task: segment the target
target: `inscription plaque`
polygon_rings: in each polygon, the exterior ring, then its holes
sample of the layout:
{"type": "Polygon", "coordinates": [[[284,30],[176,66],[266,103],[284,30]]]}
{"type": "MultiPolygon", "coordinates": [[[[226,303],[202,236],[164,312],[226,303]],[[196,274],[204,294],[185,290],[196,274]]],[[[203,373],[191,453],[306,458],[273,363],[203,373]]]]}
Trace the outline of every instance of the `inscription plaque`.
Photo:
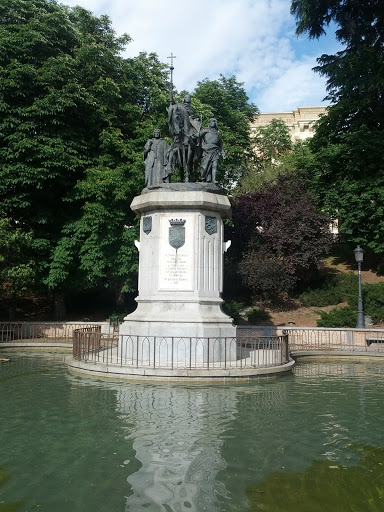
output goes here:
{"type": "Polygon", "coordinates": [[[193,289],[193,259],[194,255],[193,246],[192,226],[193,226],[192,218],[182,219],[170,219],[165,216],[161,219],[160,226],[161,234],[159,248],[159,289],[173,291],[189,291],[193,289]]]}

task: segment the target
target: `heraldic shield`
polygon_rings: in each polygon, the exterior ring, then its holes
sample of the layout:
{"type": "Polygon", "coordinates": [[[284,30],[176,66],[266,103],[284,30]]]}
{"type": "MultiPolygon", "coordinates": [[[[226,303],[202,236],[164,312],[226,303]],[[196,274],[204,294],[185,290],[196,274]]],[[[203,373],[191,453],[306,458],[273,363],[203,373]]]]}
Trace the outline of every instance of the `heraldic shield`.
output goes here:
{"type": "Polygon", "coordinates": [[[176,251],[180,248],[185,244],[185,229],[184,225],[186,221],[181,219],[171,219],[169,221],[171,225],[169,229],[169,243],[176,251]]]}
{"type": "Polygon", "coordinates": [[[209,216],[205,216],[205,231],[210,235],[217,233],[217,217],[209,216]]]}
{"type": "Polygon", "coordinates": [[[146,216],[148,217],[143,217],[143,230],[147,235],[151,232],[152,228],[152,217],[150,216],[146,216]]]}

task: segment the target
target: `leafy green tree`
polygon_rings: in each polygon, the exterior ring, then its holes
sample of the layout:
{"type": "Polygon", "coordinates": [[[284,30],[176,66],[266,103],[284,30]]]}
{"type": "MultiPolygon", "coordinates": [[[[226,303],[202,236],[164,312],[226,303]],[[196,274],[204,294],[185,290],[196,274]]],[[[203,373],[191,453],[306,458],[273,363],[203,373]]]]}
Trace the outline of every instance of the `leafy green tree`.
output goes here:
{"type": "Polygon", "coordinates": [[[279,169],[282,173],[298,171],[299,173],[312,165],[314,157],[313,153],[310,147],[310,139],[302,141],[296,141],[292,146],[291,150],[284,153],[281,157],[279,163],[279,169]]]}
{"type": "Polygon", "coordinates": [[[288,127],[286,123],[279,119],[272,119],[268,125],[259,127],[255,131],[253,138],[254,149],[258,163],[258,167],[262,170],[269,165],[278,165],[278,159],[286,152],[292,148],[292,144],[288,127]]]}
{"type": "Polygon", "coordinates": [[[38,279],[59,295],[73,287],[81,289],[98,285],[117,286],[120,291],[132,287],[132,277],[137,259],[133,251],[123,248],[132,239],[135,223],[128,204],[144,185],[141,160],[142,148],[146,139],[155,126],[164,127],[163,117],[167,99],[166,70],[154,54],[142,54],[134,59],[124,59],[119,55],[131,38],[126,35],[117,38],[106,15],[98,18],[79,6],[72,9],[49,0],[4,0],[0,7],[0,199],[6,216],[26,232],[33,233],[32,246],[34,250],[38,279]],[[127,230],[123,225],[134,226],[127,230]]]}
{"type": "Polygon", "coordinates": [[[262,191],[237,196],[233,204],[234,242],[233,253],[239,263],[239,272],[245,284],[255,296],[278,302],[284,294],[293,290],[297,284],[305,285],[321,266],[321,258],[327,250],[331,241],[327,217],[317,211],[315,198],[306,190],[304,182],[295,175],[288,174],[279,176],[275,184],[270,184],[262,191]]]}
{"type": "Polygon", "coordinates": [[[308,0],[292,0],[291,11],[297,18],[297,34],[307,33],[311,38],[320,37],[332,21],[336,26],[336,36],[344,48],[334,55],[322,55],[318,60],[317,71],[327,78],[328,98],[332,103],[327,115],[319,121],[316,133],[311,143],[315,158],[308,167],[308,179],[314,192],[320,198],[323,209],[331,216],[339,218],[340,228],[351,242],[359,243],[377,253],[384,253],[384,224],[383,219],[384,183],[384,164],[382,150],[384,138],[384,18],[382,2],[378,0],[364,3],[353,0],[329,0],[314,3],[308,0]]]}
{"type": "Polygon", "coordinates": [[[36,265],[33,257],[32,244],[33,236],[31,232],[25,231],[10,219],[5,217],[0,217],[0,283],[2,294],[2,298],[7,300],[9,307],[9,320],[14,320],[16,311],[17,299],[32,288],[36,274],[36,265]]]}
{"type": "MultiPolygon", "coordinates": [[[[53,293],[58,314],[64,315],[65,293],[101,287],[113,287],[117,297],[134,288],[137,265],[137,255],[133,242],[137,235],[138,221],[129,208],[132,199],[144,186],[142,155],[143,146],[155,127],[168,134],[166,107],[168,103],[167,69],[154,54],[143,54],[131,59],[123,59],[120,54],[130,40],[129,36],[117,37],[107,16],[96,17],[82,7],[70,8],[59,4],[54,0],[4,0],[0,6],[0,196],[5,218],[10,219],[9,229],[17,233],[29,233],[36,285],[48,287],[53,293]]],[[[217,82],[203,81],[196,89],[193,100],[195,108],[206,118],[217,116],[228,155],[222,174],[243,169],[239,163],[249,148],[249,122],[257,108],[250,104],[242,86],[234,78],[221,77],[217,82]]]]}
{"type": "Polygon", "coordinates": [[[114,286],[117,298],[121,299],[121,292],[132,291],[135,287],[135,278],[137,267],[137,254],[133,240],[138,237],[137,229],[138,221],[129,208],[131,200],[144,188],[144,177],[142,161],[142,149],[146,139],[155,126],[165,129],[163,121],[167,97],[162,66],[154,54],[148,56],[142,54],[130,62],[131,71],[135,74],[135,83],[140,85],[138,92],[139,97],[135,99],[139,116],[129,127],[132,137],[129,141],[121,128],[104,130],[100,135],[100,146],[97,161],[85,171],[83,179],[78,181],[73,190],[73,197],[82,204],[80,214],[63,226],[62,236],[53,255],[49,277],[54,284],[81,282],[84,288],[91,288],[101,284],[108,286],[114,286]],[[151,96],[156,98],[158,106],[151,103],[151,96]]]}
{"type": "Polygon", "coordinates": [[[277,119],[272,119],[268,125],[257,128],[254,132],[252,138],[252,156],[248,161],[247,169],[239,182],[234,194],[242,194],[255,191],[260,191],[265,185],[276,181],[277,177],[285,171],[285,167],[282,164],[282,160],[285,155],[292,150],[292,144],[288,127],[284,121],[277,119]]]}

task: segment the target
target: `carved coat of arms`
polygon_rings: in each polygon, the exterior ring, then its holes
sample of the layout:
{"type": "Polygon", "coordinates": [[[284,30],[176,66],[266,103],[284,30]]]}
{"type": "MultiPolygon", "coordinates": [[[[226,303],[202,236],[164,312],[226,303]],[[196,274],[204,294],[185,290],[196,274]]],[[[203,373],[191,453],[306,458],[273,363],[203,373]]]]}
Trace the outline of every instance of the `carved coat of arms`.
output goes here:
{"type": "Polygon", "coordinates": [[[169,221],[171,225],[169,228],[169,243],[176,251],[184,245],[185,241],[185,229],[184,225],[186,221],[181,219],[170,219],[169,221]]]}
{"type": "Polygon", "coordinates": [[[205,216],[205,231],[210,235],[217,233],[217,217],[211,216],[205,216]]]}
{"type": "Polygon", "coordinates": [[[151,232],[152,228],[152,217],[150,216],[145,216],[147,217],[143,217],[143,230],[147,235],[151,232]]]}

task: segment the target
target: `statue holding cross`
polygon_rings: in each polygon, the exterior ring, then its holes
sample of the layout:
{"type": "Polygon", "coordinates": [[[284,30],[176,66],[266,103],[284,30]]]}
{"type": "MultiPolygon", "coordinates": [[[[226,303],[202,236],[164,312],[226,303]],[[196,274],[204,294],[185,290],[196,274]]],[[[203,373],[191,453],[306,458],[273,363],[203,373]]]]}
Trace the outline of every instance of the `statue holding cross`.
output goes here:
{"type": "Polygon", "coordinates": [[[167,181],[176,168],[180,171],[181,181],[192,182],[198,181],[197,170],[203,155],[201,181],[216,183],[217,164],[220,156],[224,156],[221,139],[217,127],[217,120],[211,120],[207,128],[202,129],[202,119],[196,115],[191,103],[191,94],[185,94],[182,102],[175,102],[173,94],[173,82],[174,60],[176,56],[172,54],[167,57],[170,61],[169,106],[167,110],[169,131],[172,138],[172,143],[164,159],[164,175],[161,179],[167,181]]]}
{"type": "Polygon", "coordinates": [[[201,126],[201,120],[197,117],[191,104],[191,96],[188,94],[185,95],[182,103],[175,102],[173,96],[173,59],[176,58],[171,52],[171,64],[170,68],[171,72],[170,93],[170,105],[167,110],[168,112],[168,122],[170,134],[173,140],[169,157],[170,167],[178,167],[181,173],[181,177],[187,182],[192,181],[196,181],[196,169],[198,161],[200,157],[200,150],[198,142],[198,136],[201,126]]]}

